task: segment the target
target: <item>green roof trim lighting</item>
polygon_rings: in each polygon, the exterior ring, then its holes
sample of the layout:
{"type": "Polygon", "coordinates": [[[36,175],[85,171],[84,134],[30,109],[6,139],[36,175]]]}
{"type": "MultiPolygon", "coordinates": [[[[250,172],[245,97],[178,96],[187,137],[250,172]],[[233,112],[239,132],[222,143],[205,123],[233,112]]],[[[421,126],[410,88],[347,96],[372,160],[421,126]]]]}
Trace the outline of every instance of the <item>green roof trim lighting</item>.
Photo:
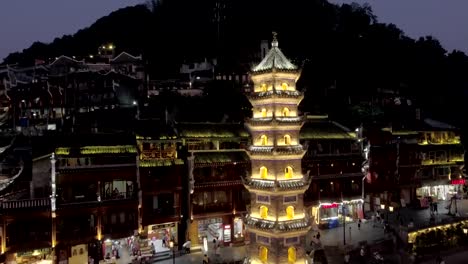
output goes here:
{"type": "Polygon", "coordinates": [[[152,160],[140,161],[139,166],[142,167],[168,167],[174,165],[183,165],[184,163],[184,161],[180,159],[176,159],[174,160],[152,160]]]}
{"type": "Polygon", "coordinates": [[[119,146],[89,146],[81,147],[80,150],[80,154],[88,155],[103,154],[116,154],[137,153],[137,149],[136,146],[132,145],[123,145],[119,146]]]}
{"type": "Polygon", "coordinates": [[[70,153],[70,148],[60,147],[56,149],[55,152],[56,155],[69,155],[70,153]]]}

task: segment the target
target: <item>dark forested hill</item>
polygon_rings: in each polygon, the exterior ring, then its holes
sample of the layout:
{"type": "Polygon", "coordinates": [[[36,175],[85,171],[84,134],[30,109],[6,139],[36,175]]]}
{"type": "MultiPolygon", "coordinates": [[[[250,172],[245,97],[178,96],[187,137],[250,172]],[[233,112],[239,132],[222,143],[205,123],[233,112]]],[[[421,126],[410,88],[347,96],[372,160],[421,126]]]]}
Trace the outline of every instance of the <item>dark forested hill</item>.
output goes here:
{"type": "Polygon", "coordinates": [[[149,70],[154,78],[164,78],[176,72],[180,63],[186,60],[218,55],[225,64],[253,61],[252,55],[258,51],[260,40],[271,38],[271,30],[279,32],[279,44],[286,54],[298,63],[305,62],[301,85],[306,92],[305,110],[335,113],[348,113],[345,105],[353,96],[353,102],[365,97],[371,97],[381,90],[392,90],[415,100],[431,115],[459,125],[464,121],[466,94],[468,83],[468,57],[460,51],[447,52],[433,37],[423,37],[416,40],[408,37],[394,25],[379,23],[369,6],[350,5],[336,6],[324,0],[290,0],[286,2],[277,0],[207,0],[203,1],[183,0],[164,0],[159,4],[124,8],[98,20],[91,27],[78,31],[75,35],[58,38],[49,44],[35,43],[21,53],[10,54],[3,62],[30,64],[37,58],[54,57],[63,54],[80,56],[93,53],[100,44],[113,41],[118,50],[125,50],[135,54],[143,54],[149,70]]]}

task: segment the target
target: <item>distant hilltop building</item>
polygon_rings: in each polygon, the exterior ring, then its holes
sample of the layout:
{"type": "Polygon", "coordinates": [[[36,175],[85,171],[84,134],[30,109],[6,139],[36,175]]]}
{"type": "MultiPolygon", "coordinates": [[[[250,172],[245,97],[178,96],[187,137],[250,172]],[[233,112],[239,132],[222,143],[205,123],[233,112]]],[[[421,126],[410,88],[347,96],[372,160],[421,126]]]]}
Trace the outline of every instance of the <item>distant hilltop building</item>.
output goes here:
{"type": "Polygon", "coordinates": [[[34,126],[34,134],[46,130],[53,130],[60,126],[64,126],[68,119],[73,123],[75,117],[79,114],[105,109],[110,109],[126,107],[134,107],[139,97],[144,91],[145,72],[141,56],[134,56],[126,52],[115,54],[115,46],[108,44],[99,48],[98,55],[91,55],[81,58],[63,55],[56,58],[48,64],[41,60],[36,60],[36,65],[28,67],[6,66],[0,68],[0,127],[24,131],[34,126]]]}

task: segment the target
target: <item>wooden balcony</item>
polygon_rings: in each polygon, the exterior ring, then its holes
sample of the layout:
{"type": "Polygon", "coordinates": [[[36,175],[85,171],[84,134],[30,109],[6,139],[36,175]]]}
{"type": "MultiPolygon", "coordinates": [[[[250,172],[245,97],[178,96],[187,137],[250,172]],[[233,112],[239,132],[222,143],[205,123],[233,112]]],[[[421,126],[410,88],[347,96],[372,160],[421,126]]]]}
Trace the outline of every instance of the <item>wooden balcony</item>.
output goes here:
{"type": "Polygon", "coordinates": [[[45,210],[50,209],[51,204],[50,203],[50,198],[40,198],[36,199],[29,199],[19,200],[3,201],[1,202],[1,206],[2,210],[6,211],[7,210],[18,210],[22,209],[35,210],[33,209],[45,210]]]}

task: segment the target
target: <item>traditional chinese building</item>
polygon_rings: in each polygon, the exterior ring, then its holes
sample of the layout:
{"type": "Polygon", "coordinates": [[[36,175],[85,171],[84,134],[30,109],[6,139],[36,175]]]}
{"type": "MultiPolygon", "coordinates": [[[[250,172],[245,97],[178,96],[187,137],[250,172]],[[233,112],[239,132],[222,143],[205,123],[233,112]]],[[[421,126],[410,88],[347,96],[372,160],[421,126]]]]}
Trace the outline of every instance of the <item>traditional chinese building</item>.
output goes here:
{"type": "Polygon", "coordinates": [[[251,195],[250,211],[246,219],[247,228],[250,235],[249,256],[251,263],[307,263],[305,249],[306,234],[310,228],[310,222],[305,210],[303,201],[305,192],[309,186],[310,182],[308,175],[302,174],[301,161],[305,152],[299,141],[299,133],[303,123],[303,119],[298,112],[298,106],[303,97],[302,93],[296,90],[296,82],[300,76],[300,70],[285,57],[278,46],[278,42],[274,36],[271,49],[259,64],[253,68],[252,75],[254,90],[249,99],[253,107],[253,116],[246,124],[251,134],[253,144],[247,149],[252,165],[252,174],[244,178],[244,183],[251,195]]]}
{"type": "Polygon", "coordinates": [[[242,217],[246,212],[246,207],[250,200],[240,178],[250,171],[250,162],[245,150],[249,137],[242,124],[236,123],[177,123],[177,129],[189,156],[187,157],[190,185],[189,190],[191,194],[188,206],[191,216],[188,235],[195,247],[203,245],[204,240],[210,242],[215,238],[226,245],[245,243],[245,230],[242,217]]]}
{"type": "Polygon", "coordinates": [[[133,136],[124,134],[98,134],[84,135],[68,134],[58,140],[58,146],[51,158],[51,177],[52,245],[56,250],[58,261],[67,260],[75,256],[70,248],[77,247],[84,248],[86,254],[93,257],[97,261],[104,258],[107,254],[112,255],[112,241],[133,236],[138,228],[137,168],[136,163],[137,150],[135,146],[135,140],[133,136]]]}
{"type": "Polygon", "coordinates": [[[366,193],[372,209],[383,206],[412,204],[417,207],[429,207],[430,202],[448,201],[456,195],[461,196],[465,194],[465,176],[463,171],[464,163],[464,149],[460,139],[460,132],[457,128],[439,121],[426,118],[422,120],[413,120],[410,125],[402,126],[386,127],[369,135],[370,160],[369,169],[366,179],[366,193]]]}
{"type": "Polygon", "coordinates": [[[303,171],[308,171],[312,179],[310,187],[306,193],[305,202],[307,206],[311,206],[311,216],[314,224],[321,228],[329,228],[338,226],[343,220],[352,221],[363,217],[362,182],[363,175],[361,168],[364,158],[361,151],[361,140],[358,136],[359,129],[355,130],[351,130],[336,122],[329,119],[328,116],[307,116],[306,121],[301,130],[301,141],[307,148],[307,152],[303,159],[303,171]],[[343,206],[347,212],[343,215],[343,206]]]}
{"type": "Polygon", "coordinates": [[[173,241],[176,245],[180,246],[184,243],[186,238],[185,234],[187,227],[185,221],[189,216],[182,206],[183,202],[188,196],[186,189],[188,188],[187,180],[187,169],[185,159],[185,151],[181,147],[181,140],[177,135],[176,130],[171,126],[157,119],[152,120],[138,120],[137,137],[138,155],[138,179],[140,193],[139,210],[139,230],[140,236],[152,240],[158,258],[169,256],[171,251],[169,247],[163,247],[163,240],[169,241],[173,241]]]}

